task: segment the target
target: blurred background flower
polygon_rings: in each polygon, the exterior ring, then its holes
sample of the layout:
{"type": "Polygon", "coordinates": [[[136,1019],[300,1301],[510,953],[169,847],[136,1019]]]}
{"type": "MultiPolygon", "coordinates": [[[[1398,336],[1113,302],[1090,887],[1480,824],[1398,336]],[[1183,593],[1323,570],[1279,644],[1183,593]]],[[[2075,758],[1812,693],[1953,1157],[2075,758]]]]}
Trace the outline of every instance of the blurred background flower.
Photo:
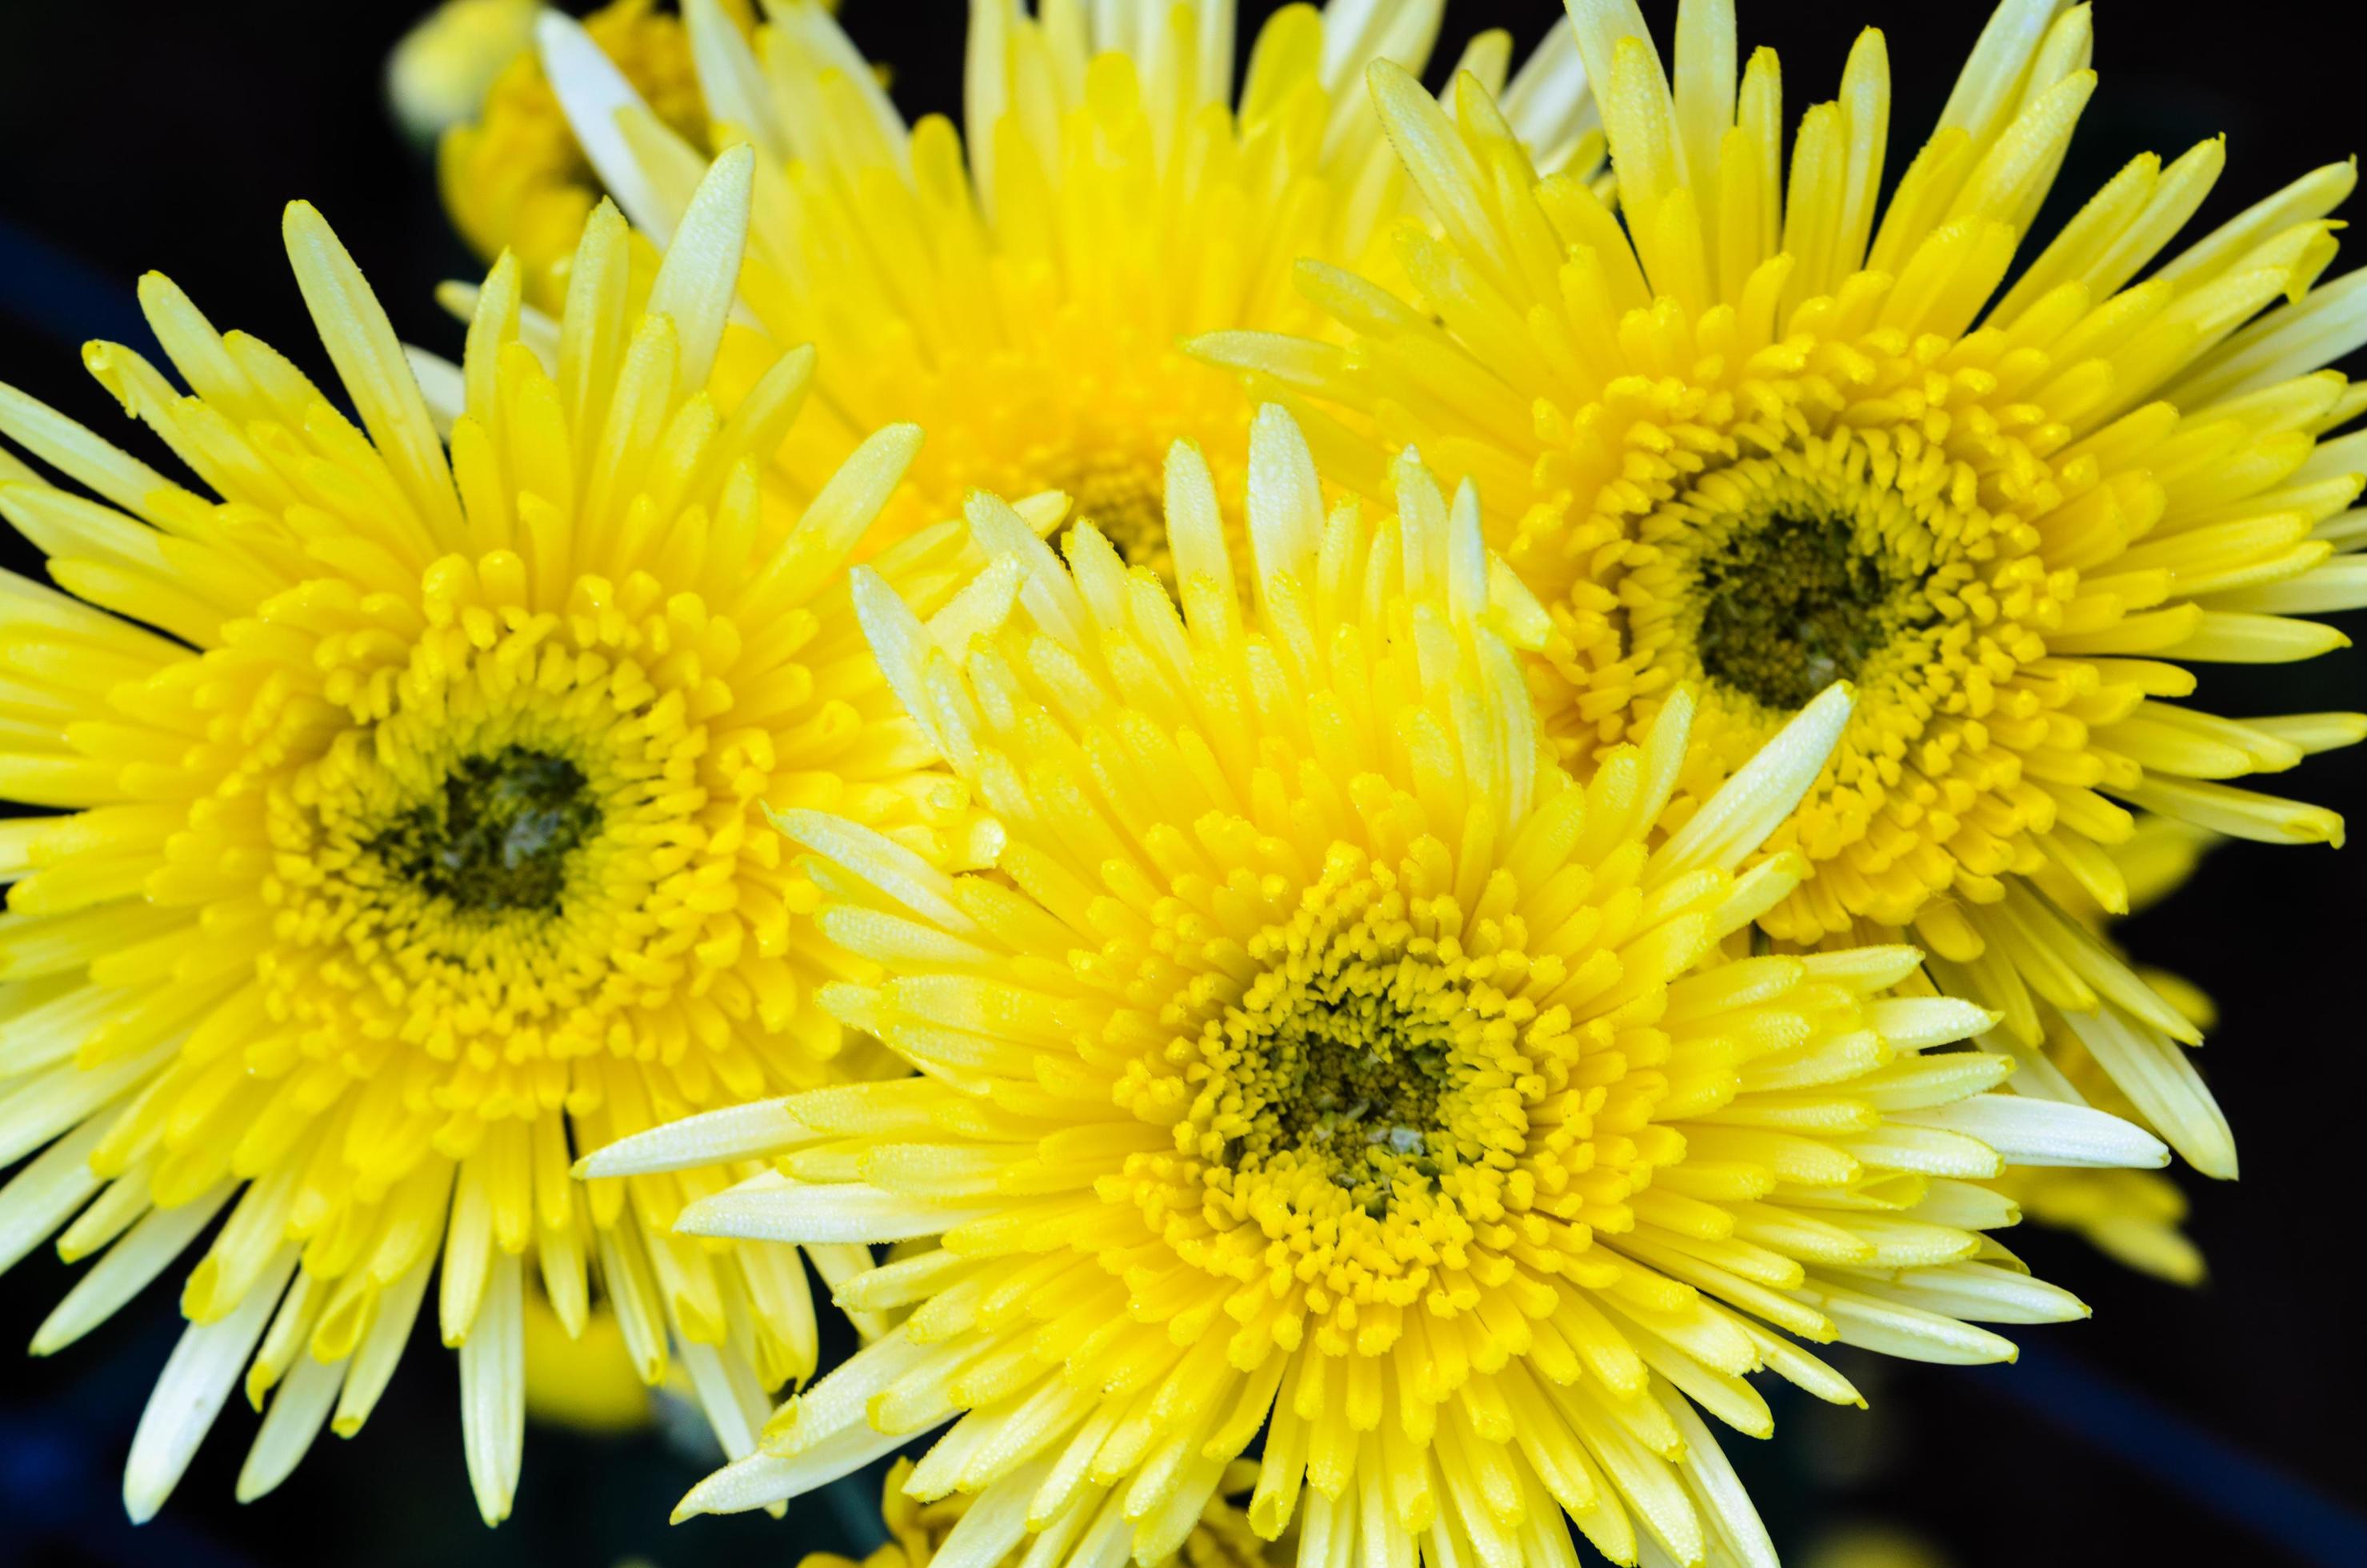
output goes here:
{"type": "Polygon", "coordinates": [[[444,0],[406,32],[386,59],[387,100],[401,131],[417,144],[431,146],[445,131],[478,117],[495,81],[511,69],[529,41],[540,0],[444,0]]]}

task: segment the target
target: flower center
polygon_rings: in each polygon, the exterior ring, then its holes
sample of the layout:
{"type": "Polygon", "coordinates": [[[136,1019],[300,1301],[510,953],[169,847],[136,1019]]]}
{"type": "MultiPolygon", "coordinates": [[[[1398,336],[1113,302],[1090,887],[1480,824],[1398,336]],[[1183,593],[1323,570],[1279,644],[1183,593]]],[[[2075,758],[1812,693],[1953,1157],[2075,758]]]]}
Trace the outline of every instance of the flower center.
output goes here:
{"type": "Polygon", "coordinates": [[[1250,1128],[1227,1148],[1225,1163],[1242,1172],[1264,1168],[1275,1155],[1288,1153],[1322,1165],[1334,1184],[1352,1193],[1376,1216],[1387,1210],[1394,1183],[1408,1177],[1426,1182],[1439,1174],[1433,1145],[1453,1158],[1440,1117],[1455,1038],[1434,973],[1421,965],[1346,960],[1336,949],[1319,959],[1314,974],[1272,989],[1239,1018],[1249,1045],[1240,1080],[1252,1111],[1250,1128]]]}
{"type": "Polygon", "coordinates": [[[571,855],[601,829],[604,814],[573,761],[515,744],[493,754],[460,758],[445,777],[442,792],[406,810],[368,846],[372,853],[427,893],[471,912],[554,908],[566,884],[571,855]]]}
{"type": "Polygon", "coordinates": [[[1172,577],[1172,560],[1168,544],[1162,495],[1163,479],[1158,469],[1146,467],[1129,454],[1100,453],[1084,460],[1063,486],[1072,497],[1071,516],[1076,520],[1093,522],[1130,566],[1147,566],[1165,577],[1172,577]]]}
{"type": "MultiPolygon", "coordinates": [[[[738,926],[745,873],[771,837],[748,831],[781,759],[773,734],[739,723],[738,687],[719,678],[751,662],[737,625],[648,577],[579,580],[561,616],[513,602],[520,586],[499,561],[479,570],[454,560],[430,578],[429,631],[392,670],[334,667],[329,693],[345,705],[333,734],[300,733],[313,756],[263,791],[274,872],[265,887],[276,940],[266,969],[273,1000],[316,1055],[414,1047],[441,1070],[436,1103],[459,1117],[496,1119],[559,1103],[572,1059],[689,1050],[689,1037],[665,1020],[664,998],[712,998],[711,1028],[756,1018],[759,1000],[735,966],[762,939],[778,952],[781,926],[738,926]]],[[[771,696],[802,703],[807,675],[786,658],[812,635],[810,617],[792,609],[768,629],[787,678],[771,696]]],[[[749,901],[769,921],[787,903],[779,892],[749,901]]],[[[328,645],[339,655],[378,652],[356,636],[328,645]]]]}
{"type": "MultiPolygon", "coordinates": [[[[1362,847],[1335,841],[1318,881],[1299,889],[1236,882],[1232,893],[1264,901],[1253,934],[1203,949],[1218,961],[1178,992],[1159,1020],[1172,1032],[1119,1081],[1116,1102],[1170,1134],[1172,1147],[1130,1156],[1120,1183],[1185,1261],[1245,1281],[1287,1254],[1296,1271],[1351,1298],[1406,1305],[1420,1300],[1439,1260],[1469,1243],[1476,1225],[1505,1212],[1506,1185],[1531,1142],[1532,1119],[1551,1100],[1552,1138],[1565,1144],[1590,1139],[1591,1107],[1560,1102],[1580,1054],[1567,1008],[1540,1009],[1526,993],[1532,980],[1558,981],[1559,960],[1527,954],[1525,922],[1497,906],[1517,889],[1507,880],[1492,885],[1486,911],[1466,911],[1452,893],[1451,858],[1439,841],[1421,835],[1400,857],[1376,858],[1362,847]]],[[[1177,951],[1188,950],[1196,918],[1178,912],[1177,951]]],[[[1599,1071],[1621,1072],[1616,1056],[1602,1057],[1599,1071]]]]}
{"type": "Polygon", "coordinates": [[[1928,550],[1919,562],[1897,548],[1860,496],[1832,494],[1784,474],[1770,483],[1742,486],[1741,505],[1711,523],[1692,566],[1699,618],[1693,646],[1705,676],[1778,712],[1797,710],[1835,680],[1858,680],[1868,663],[1906,631],[1929,625],[1936,614],[1924,591],[1930,574],[1928,550]]]}
{"type": "Polygon", "coordinates": [[[1811,503],[1750,518],[1699,559],[1696,568],[1703,609],[1695,645],[1706,676],[1774,710],[1797,710],[1835,680],[1853,679],[1901,626],[1928,623],[1931,610],[1914,602],[1923,576],[1886,551],[1860,549],[1854,519],[1846,510],[1811,503]]]}
{"type": "Polygon", "coordinates": [[[1856,439],[1833,439],[1720,464],[1698,473],[1635,523],[1629,567],[1600,621],[1625,645],[1618,668],[1655,693],[1676,680],[1703,683],[1727,716],[1703,742],[1722,746],[1732,732],[1736,766],[1801,707],[1838,679],[1874,687],[1923,688],[1953,680],[1949,624],[1993,591],[1979,581],[1999,545],[1991,518],[1965,509],[1950,466],[1930,460],[1908,464],[1856,439]]]}
{"type": "Polygon", "coordinates": [[[1261,931],[1246,951],[1257,970],[1233,1001],[1206,1017],[1189,1048],[1205,1069],[1181,1142],[1203,1159],[1210,1179],[1236,1193],[1267,1192],[1310,1214],[1360,1210],[1374,1220],[1397,1218],[1410,1200],[1418,1209],[1453,1200],[1521,1144],[1526,1059],[1521,1040],[1533,1012],[1492,985],[1499,960],[1475,960],[1442,925],[1458,918],[1451,901],[1412,896],[1399,872],[1342,848],[1322,882],[1306,892],[1296,912],[1261,931]]]}

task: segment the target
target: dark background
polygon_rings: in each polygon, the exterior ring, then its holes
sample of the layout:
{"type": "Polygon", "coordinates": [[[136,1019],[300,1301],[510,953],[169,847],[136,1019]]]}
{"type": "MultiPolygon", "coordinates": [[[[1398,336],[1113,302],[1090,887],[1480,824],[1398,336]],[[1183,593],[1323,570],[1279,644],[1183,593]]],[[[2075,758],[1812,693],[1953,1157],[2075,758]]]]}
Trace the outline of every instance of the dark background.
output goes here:
{"type": "MultiPolygon", "coordinates": [[[[2355,1281],[2360,1031],[2352,898],[2363,884],[2352,855],[2235,845],[2215,855],[2185,894],[2126,930],[2140,955],[2195,977],[2224,1007],[2204,1063],[2244,1148],[2240,1186],[2183,1176],[2214,1278],[2191,1291],[2126,1274],[2067,1238],[2025,1227],[2013,1244],[2097,1308],[2090,1324],[2025,1331],[2020,1366],[1968,1370],[1851,1361],[1874,1414],[1782,1402],[1775,1441],[1728,1440],[1789,1562],[1804,1563],[1836,1528],[1874,1522],[1920,1533],[1957,1565],[2131,1562],[2157,1556],[2262,1565],[2367,1562],[2359,1501],[2367,1375],[2355,1281]]],[[[432,285],[472,269],[439,213],[427,159],[402,143],[382,108],[384,53],[422,6],[399,0],[258,0],[133,5],[0,2],[0,376],[153,457],[75,357],[90,336],[150,347],[131,294],[141,270],[165,268],[221,326],[251,329],[326,377],[278,244],[280,205],[300,195],[319,204],[369,275],[403,336],[458,354],[459,331],[431,302],[432,285]]],[[[231,1487],[255,1423],[236,1398],[162,1517],[138,1531],[123,1522],[118,1484],[130,1432],[178,1328],[173,1290],[161,1283],[85,1342],[47,1363],[0,1357],[0,1563],[372,1564],[792,1564],[804,1550],[844,1545],[875,1494],[869,1477],[800,1504],[785,1524],[756,1515],[667,1528],[664,1515],[708,1460],[662,1431],[617,1439],[532,1430],[515,1516],[497,1532],[477,1525],[459,1454],[455,1369],[428,1320],[368,1429],[350,1443],[326,1437],[277,1494],[242,1510],[231,1487]]],[[[2101,83],[2040,231],[2050,232],[2130,156],[2228,134],[2228,169],[2190,236],[2318,164],[2353,153],[2356,55],[2297,0],[2255,0],[2199,28],[2166,21],[2173,8],[2107,3],[2099,27],[2101,83]]],[[[1895,87],[1890,177],[1921,140],[1987,11],[1964,0],[1795,6],[1745,4],[1743,41],[1783,51],[1789,116],[1830,95],[1859,23],[1888,31],[1895,87]]],[[[890,65],[906,112],[957,108],[963,0],[845,0],[856,41],[890,65]]],[[[2201,702],[2234,713],[2360,707],[2367,654],[2352,650],[2282,670],[2206,667],[2201,702]]],[[[45,1249],[0,1281],[0,1347],[24,1344],[67,1282],[45,1249]]],[[[2359,815],[2367,803],[2367,748],[2313,760],[2271,787],[2359,815]]],[[[1510,26],[1524,49],[1560,12],[1546,0],[1454,0],[1442,59],[1481,26],[1510,26]]],[[[1248,0],[1241,38],[1273,6],[1248,0]]]]}

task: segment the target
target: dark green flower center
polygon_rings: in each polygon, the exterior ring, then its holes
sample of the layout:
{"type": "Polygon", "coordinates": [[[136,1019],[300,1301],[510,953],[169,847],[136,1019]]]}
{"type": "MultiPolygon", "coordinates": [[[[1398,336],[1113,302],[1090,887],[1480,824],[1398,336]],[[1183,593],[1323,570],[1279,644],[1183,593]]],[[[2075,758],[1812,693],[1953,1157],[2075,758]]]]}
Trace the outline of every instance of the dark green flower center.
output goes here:
{"type": "Polygon", "coordinates": [[[1836,680],[1855,679],[1869,658],[1909,627],[1928,624],[1934,612],[1920,592],[1926,574],[1886,550],[1866,548],[1850,510],[1792,505],[1745,519],[1697,559],[1695,571],[1702,608],[1695,647],[1706,676],[1777,710],[1797,710],[1836,680]]]}
{"type": "Polygon", "coordinates": [[[555,909],[567,882],[569,856],[600,831],[604,817],[582,771],[567,758],[514,744],[489,755],[463,758],[446,777],[441,795],[405,810],[369,846],[379,858],[430,895],[447,900],[463,910],[555,909]]]}
{"type": "Polygon", "coordinates": [[[1443,1096],[1447,1088],[1453,1029],[1443,1021],[1411,1011],[1386,988],[1386,978],[1357,966],[1343,975],[1321,976],[1258,1045],[1257,1093],[1265,1103],[1255,1131],[1232,1152],[1235,1164],[1259,1165],[1284,1151],[1323,1163],[1334,1183],[1355,1193],[1376,1217],[1386,1211],[1393,1184],[1401,1178],[1431,1178],[1438,1174],[1443,1096]]]}
{"type": "Polygon", "coordinates": [[[1164,577],[1172,575],[1172,559],[1167,540],[1161,476],[1157,469],[1145,469],[1115,456],[1070,476],[1068,485],[1072,496],[1071,521],[1092,521],[1129,566],[1148,566],[1164,577]]]}
{"type": "MultiPolygon", "coordinates": [[[[1420,1153],[1437,1126],[1446,1053],[1444,1041],[1423,1042],[1381,1026],[1368,1034],[1348,1031],[1303,1037],[1285,1049],[1297,1070],[1276,1115],[1287,1141],[1302,1147],[1321,1147],[1347,1159],[1362,1147],[1384,1147],[1407,1155],[1420,1153]]],[[[1374,1020],[1358,1020],[1370,1028],[1374,1020]]]]}

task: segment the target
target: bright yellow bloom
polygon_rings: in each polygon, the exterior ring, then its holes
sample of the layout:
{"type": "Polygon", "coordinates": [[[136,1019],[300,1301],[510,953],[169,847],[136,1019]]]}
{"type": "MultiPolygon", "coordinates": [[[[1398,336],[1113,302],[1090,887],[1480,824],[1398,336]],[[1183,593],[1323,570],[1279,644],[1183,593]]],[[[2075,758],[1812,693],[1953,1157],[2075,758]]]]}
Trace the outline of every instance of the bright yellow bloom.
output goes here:
{"type": "MultiPolygon", "coordinates": [[[[810,1553],[799,1561],[798,1568],[931,1568],[955,1526],[968,1513],[970,1499],[958,1494],[934,1503],[918,1504],[904,1490],[914,1466],[901,1458],[891,1466],[883,1487],[881,1514],[891,1540],[858,1562],[835,1553],[810,1553]]],[[[1289,1561],[1280,1547],[1262,1540],[1251,1530],[1238,1501],[1254,1486],[1259,1468],[1251,1461],[1237,1461],[1229,1467],[1181,1550],[1150,1568],[1259,1568],[1289,1561]]],[[[1025,1548],[1014,1546],[993,1568],[1022,1568],[1025,1548]]]]}
{"type": "MultiPolygon", "coordinates": [[[[528,301],[555,310],[565,293],[564,268],[603,190],[597,175],[576,144],[558,100],[528,45],[534,6],[530,6],[515,49],[481,99],[443,137],[437,148],[439,182],[447,210],[465,241],[489,262],[507,249],[521,258],[528,301]]],[[[613,0],[585,19],[582,30],[667,126],[704,143],[708,121],[686,35],[678,17],[657,9],[654,0],[613,0]]],[[[720,0],[732,26],[750,26],[746,0],[720,0]]]]}
{"type": "MultiPolygon", "coordinates": [[[[357,267],[310,206],[288,211],[288,254],[341,386],[326,390],[253,337],[218,334],[175,285],[151,275],[140,299],[188,394],[128,347],[91,345],[89,368],[202,482],[187,489],[30,399],[0,388],[0,434],[91,494],[56,487],[0,450],[0,510],[44,553],[60,587],[0,577],[0,798],[62,812],[1,823],[0,1164],[49,1145],[0,1194],[0,1267],[60,1228],[66,1257],[102,1254],[36,1337],[46,1354],[96,1325],[225,1213],[181,1296],[190,1324],[133,1442],[125,1495],[135,1517],[159,1507],[239,1374],[266,1415],[240,1493],[276,1486],[326,1422],[350,1435],[380,1395],[440,1258],[436,1318],[459,1357],[469,1466],[486,1518],[507,1512],[518,1468],[522,1298],[532,1269],[569,1327],[581,1329],[596,1280],[647,1381],[663,1375],[671,1336],[728,1449],[746,1449],[773,1385],[812,1370],[816,1333],[800,1260],[785,1248],[716,1256],[668,1233],[677,1207],[721,1179],[575,1187],[567,1173],[577,1152],[690,1111],[828,1081],[842,1031],[808,999],[858,966],[793,913],[813,902],[759,807],[801,803],[853,815],[930,857],[964,847],[965,798],[893,704],[849,614],[842,565],[909,460],[918,432],[883,431],[801,515],[758,477],[809,383],[812,360],[726,323],[747,214],[749,158],[719,163],[651,286],[630,286],[623,219],[604,205],[572,262],[572,297],[548,356],[520,336],[518,264],[494,268],[470,338],[449,460],[400,347],[357,267]]],[[[951,525],[874,562],[925,599],[951,584],[960,533],[951,525]]],[[[865,1260],[823,1249],[833,1274],[865,1260]]]]}
{"type": "Polygon", "coordinates": [[[2308,714],[2236,722],[2184,706],[2198,664],[2296,660],[2345,644],[2340,632],[2293,616],[2367,602],[2367,514],[2355,512],[2367,436],[2323,440],[2367,405],[2327,364],[2367,338],[2367,273],[2315,290],[2352,167],[2319,169],[2157,266],[2220,171],[2223,144],[2207,141],[2170,165],[2137,157],[2002,290],[2094,85],[2087,7],[2005,0],[1886,210],[1878,213],[1891,106],[1882,36],[1862,35],[1833,101],[1806,110],[1784,176],[1778,64],[1763,49],[1741,71],[1727,0],[1684,0],[1673,91],[1634,0],[1569,0],[1584,62],[1603,108],[1622,216],[1579,181],[1537,176],[1480,83],[1459,83],[1447,110],[1389,66],[1370,74],[1384,119],[1437,224],[1402,230],[1399,256],[1422,303],[1336,270],[1310,269],[1307,287],[1354,336],[1347,346],[1230,335],[1203,349],[1333,410],[1339,477],[1382,485],[1382,454],[1410,441],[1491,495],[1490,535],[1556,620],[1539,690],[1566,757],[1581,769],[1648,725],[1672,690],[1700,691],[1699,747],[1680,795],[1704,796],[1830,680],[1849,677],[1864,694],[1827,773],[1772,844],[1806,853],[1815,871],[1761,926],[1798,945],[1913,937],[1942,988],[1993,1006],[2025,1048],[2060,1022],[2185,1156],[2211,1175],[2235,1175],[2233,1139],[2184,1051],[2195,1029],[2039,891],[2036,873],[2056,867],[2111,911],[2126,903],[2112,856],[2140,810],[2271,843],[2339,841],[2339,816],[2229,784],[2367,734],[2360,715],[2308,714]]]}
{"type": "Polygon", "coordinates": [[[1331,512],[1297,429],[1272,409],[1254,426],[1245,506],[1256,602],[1244,605],[1208,469],[1186,445],[1170,456],[1166,501],[1183,604],[1088,526],[1069,535],[1067,571],[1006,507],[980,496],[968,514],[994,565],[929,623],[858,570],[860,612],[891,685],[1008,832],[998,876],[950,877],[868,829],[818,811],[780,815],[826,894],[822,928],[890,977],[831,987],[822,1002],[921,1068],[920,1078],[827,1089],[651,1131],[588,1162],[608,1176],[766,1152],[778,1167],[684,1210],[684,1230],[751,1238],[882,1242],[942,1233],[943,1244],[842,1284],[843,1305],[910,1316],[782,1410],[755,1454],[701,1483],[684,1511],[742,1508],[808,1491],[952,1418],[906,1484],[916,1500],[975,1497],[949,1540],[986,1562],[1038,1530],[1037,1561],[1157,1562],[1184,1540],[1235,1457],[1266,1433],[1249,1520],[1269,1540],[1298,1520],[1300,1562],[1573,1564],[1564,1511],[1612,1558],[1635,1562],[1640,1535],[1681,1562],[1769,1560],[1765,1536],[1699,1411],[1763,1437],[1772,1418],[1748,1375],[1767,1369],[1840,1403],[1856,1392],[1787,1335],[1951,1363],[2010,1358],[2008,1341],[1960,1320],[2055,1321],[2082,1312],[2073,1298],[1999,1263],[1984,1236],[2011,1208],[1976,1184],[2012,1159],[2113,1165],[2167,1159],[2150,1135],[2098,1111],[1997,1092],[2008,1058],[1945,1046],[1989,1025],[1988,1013],[1947,997],[1876,999],[1917,966],[1911,948],[1750,957],[1747,927],[1805,875],[1797,852],[1756,853],[1815,778],[1850,709],[1837,687],[1708,799],[1670,809],[1686,758],[1692,701],[1675,693],[1639,744],[1608,750],[1582,786],[1553,762],[1513,652],[1546,630],[1538,607],[1490,564],[1468,487],[1450,505],[1412,457],[1398,465],[1395,519],[1331,512]]]}
{"type": "MultiPolygon", "coordinates": [[[[811,0],[776,4],[752,46],[705,0],[683,6],[710,125],[759,149],[757,218],[742,300],[781,342],[812,342],[821,352],[814,415],[794,434],[783,461],[802,484],[818,483],[875,423],[911,419],[930,433],[888,534],[957,514],[968,491],[1064,494],[1133,560],[1164,567],[1168,559],[1158,504],[1164,446],[1180,436],[1218,453],[1239,453],[1251,408],[1230,379],[1186,358],[1177,346],[1186,335],[1231,326],[1313,331],[1319,318],[1290,287],[1298,257],[1359,257],[1399,203],[1403,186],[1357,75],[1375,58],[1419,68],[1433,42],[1444,0],[1285,7],[1258,36],[1234,107],[1234,0],[1051,6],[1029,18],[1014,0],[983,0],[970,9],[965,129],[934,116],[908,128],[835,22],[811,0]]],[[[665,234],[709,148],[678,133],[572,24],[553,14],[543,20],[542,59],[589,156],[640,230],[665,234]]],[[[1557,160],[1582,131],[1576,50],[1565,40],[1535,58],[1510,91],[1530,142],[1557,160]]],[[[1465,62],[1491,85],[1504,82],[1510,43],[1489,34],[1465,62]]]]}

